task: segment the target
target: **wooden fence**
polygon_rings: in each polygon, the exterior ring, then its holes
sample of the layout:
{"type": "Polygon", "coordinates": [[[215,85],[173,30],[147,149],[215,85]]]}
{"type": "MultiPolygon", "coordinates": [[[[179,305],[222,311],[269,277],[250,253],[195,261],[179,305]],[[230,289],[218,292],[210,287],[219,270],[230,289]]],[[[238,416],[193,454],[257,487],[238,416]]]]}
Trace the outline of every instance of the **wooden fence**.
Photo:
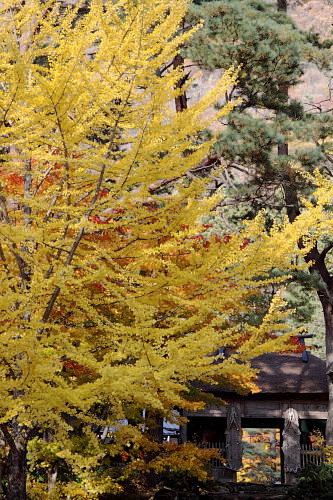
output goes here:
{"type": "Polygon", "coordinates": [[[319,465],[324,462],[325,457],[323,451],[319,448],[316,447],[311,444],[302,444],[301,447],[301,468],[305,467],[308,463],[309,464],[319,465]]]}
{"type": "MultiPolygon", "coordinates": [[[[308,464],[319,465],[325,461],[324,453],[321,449],[316,447],[311,444],[301,444],[301,468],[303,468],[308,464]]],[[[223,465],[226,451],[224,442],[216,441],[218,442],[205,442],[200,444],[201,447],[208,449],[217,449],[221,457],[222,461],[218,458],[214,457],[210,459],[209,465],[212,470],[220,469],[224,468],[223,465]]]]}
{"type": "MultiPolygon", "coordinates": [[[[222,442],[218,441],[216,442],[207,442],[201,443],[201,447],[208,449],[217,449],[222,460],[225,456],[225,444],[222,442]]],[[[210,459],[210,467],[214,468],[218,468],[223,466],[223,461],[222,461],[218,458],[214,457],[210,459]]]]}

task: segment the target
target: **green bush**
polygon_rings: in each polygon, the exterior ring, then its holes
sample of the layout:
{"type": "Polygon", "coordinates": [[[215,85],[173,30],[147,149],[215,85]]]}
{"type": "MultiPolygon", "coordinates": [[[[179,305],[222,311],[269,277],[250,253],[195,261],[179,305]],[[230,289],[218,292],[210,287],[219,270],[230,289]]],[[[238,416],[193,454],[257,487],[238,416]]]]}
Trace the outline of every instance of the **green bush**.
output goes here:
{"type": "Polygon", "coordinates": [[[315,498],[319,500],[329,499],[333,499],[333,465],[331,464],[322,463],[321,465],[316,465],[308,464],[299,474],[297,480],[297,487],[290,489],[290,497],[300,499],[311,499],[315,498]]]}

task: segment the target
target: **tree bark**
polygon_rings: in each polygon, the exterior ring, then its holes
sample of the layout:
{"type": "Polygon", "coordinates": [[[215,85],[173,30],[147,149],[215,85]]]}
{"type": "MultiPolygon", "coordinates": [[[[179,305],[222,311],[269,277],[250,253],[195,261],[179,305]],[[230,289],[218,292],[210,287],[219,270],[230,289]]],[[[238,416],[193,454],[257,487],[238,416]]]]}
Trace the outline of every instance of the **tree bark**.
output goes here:
{"type": "MultiPolygon", "coordinates": [[[[50,495],[51,492],[54,488],[56,484],[58,472],[58,468],[56,463],[51,463],[48,468],[47,471],[47,481],[48,485],[47,490],[50,495]]],[[[43,433],[43,440],[47,443],[51,443],[53,439],[53,434],[52,429],[45,429],[43,433]]]]}
{"type": "Polygon", "coordinates": [[[53,464],[48,469],[47,475],[48,477],[48,493],[50,494],[54,488],[55,487],[58,473],[58,470],[57,465],[53,464]]]}
{"type": "Polygon", "coordinates": [[[26,500],[26,445],[19,445],[15,448],[10,448],[8,458],[8,464],[9,468],[8,477],[8,485],[7,500],[26,500]]]}
{"type": "Polygon", "coordinates": [[[155,442],[159,443],[163,443],[163,417],[162,417],[156,413],[155,412],[146,410],[145,420],[147,428],[146,432],[150,439],[155,442]]]}
{"type": "MultiPolygon", "coordinates": [[[[8,474],[8,466],[7,462],[6,457],[1,457],[0,462],[0,498],[4,498],[5,492],[4,486],[7,480],[8,474]]],[[[0,447],[4,448],[6,446],[6,442],[3,436],[1,429],[0,430],[0,447]]]]}
{"type": "Polygon", "coordinates": [[[26,491],[26,466],[27,436],[26,430],[18,425],[15,419],[13,419],[10,431],[6,424],[1,425],[1,429],[4,437],[9,448],[9,451],[7,459],[8,469],[8,477],[7,500],[27,500],[26,491]]]}

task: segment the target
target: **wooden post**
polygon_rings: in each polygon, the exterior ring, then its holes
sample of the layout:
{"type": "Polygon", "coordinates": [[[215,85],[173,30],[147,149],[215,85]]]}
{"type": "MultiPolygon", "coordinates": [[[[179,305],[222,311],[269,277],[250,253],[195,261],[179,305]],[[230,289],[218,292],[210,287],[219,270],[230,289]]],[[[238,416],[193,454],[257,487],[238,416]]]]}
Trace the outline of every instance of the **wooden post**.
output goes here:
{"type": "Polygon", "coordinates": [[[225,433],[226,439],[226,457],[227,461],[226,468],[233,472],[232,477],[233,481],[236,481],[237,479],[236,473],[242,465],[242,440],[241,417],[239,405],[235,404],[230,404],[227,410],[227,428],[225,433]]]}
{"type": "Polygon", "coordinates": [[[284,454],[282,450],[283,440],[282,431],[283,433],[283,425],[280,429],[279,436],[279,442],[280,460],[280,464],[281,484],[285,484],[286,479],[285,478],[284,456],[284,454]]]}
{"type": "Polygon", "coordinates": [[[288,408],[284,414],[284,419],[283,442],[282,448],[284,456],[285,480],[286,484],[294,484],[296,481],[296,475],[300,468],[301,463],[300,458],[301,449],[300,442],[300,436],[299,421],[297,411],[293,408],[288,408]]]}
{"type": "Polygon", "coordinates": [[[187,422],[185,422],[180,425],[179,439],[179,443],[182,444],[186,442],[187,442],[187,422]]]}

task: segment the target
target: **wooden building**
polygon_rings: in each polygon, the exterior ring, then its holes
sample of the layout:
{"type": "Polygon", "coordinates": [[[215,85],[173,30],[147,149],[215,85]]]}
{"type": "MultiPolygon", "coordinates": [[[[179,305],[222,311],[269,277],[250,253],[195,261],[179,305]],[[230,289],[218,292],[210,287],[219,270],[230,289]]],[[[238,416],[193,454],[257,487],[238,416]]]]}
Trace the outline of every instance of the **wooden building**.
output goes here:
{"type": "Polygon", "coordinates": [[[221,443],[220,447],[226,459],[226,465],[212,472],[216,477],[223,480],[236,481],[236,473],[242,465],[242,428],[263,428],[280,429],[281,443],[281,466],[282,482],[293,483],[295,478],[295,474],[301,467],[301,452],[309,438],[309,433],[316,429],[324,432],[328,403],[328,388],[324,361],[314,355],[305,352],[302,354],[265,354],[252,360],[252,366],[259,370],[257,384],[260,392],[244,396],[219,386],[205,386],[200,388],[206,392],[210,392],[225,401],[225,405],[212,405],[196,412],[187,412],[188,423],[182,428],[182,440],[197,441],[207,446],[215,442],[221,443]]]}

